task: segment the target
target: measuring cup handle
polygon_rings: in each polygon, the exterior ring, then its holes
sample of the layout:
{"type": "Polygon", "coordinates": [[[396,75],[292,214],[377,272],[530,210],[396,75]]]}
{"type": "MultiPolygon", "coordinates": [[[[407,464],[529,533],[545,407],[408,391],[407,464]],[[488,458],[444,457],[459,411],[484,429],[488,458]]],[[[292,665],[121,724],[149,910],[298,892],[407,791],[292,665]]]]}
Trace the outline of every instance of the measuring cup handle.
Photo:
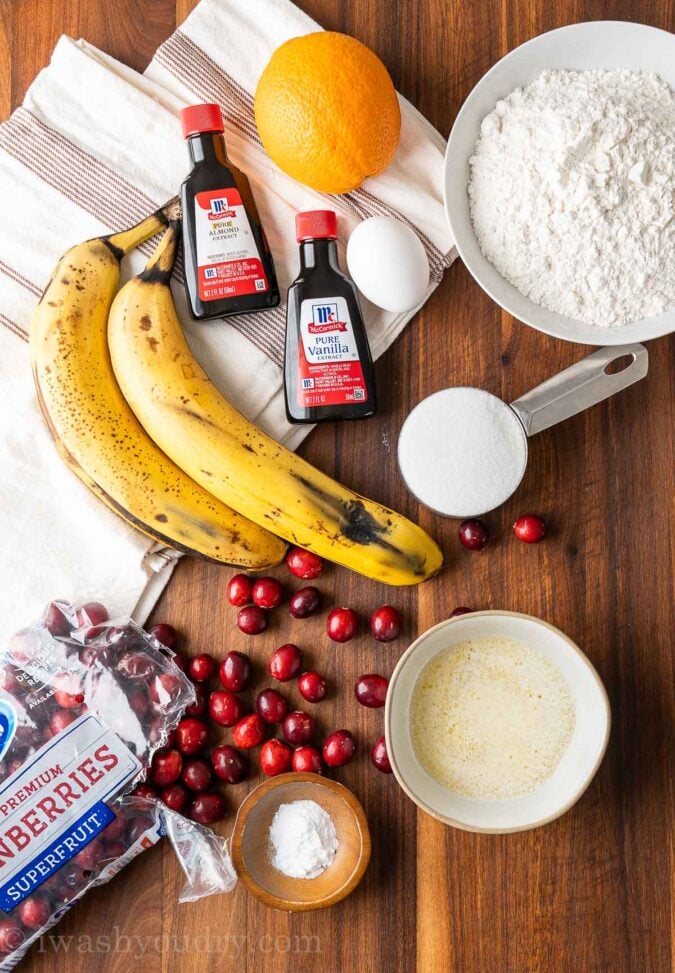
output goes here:
{"type": "Polygon", "coordinates": [[[607,347],[602,348],[541,384],[510,404],[521,420],[528,436],[533,435],[568,418],[602,401],[646,376],[648,369],[648,351],[643,345],[638,343],[630,345],[607,347]],[[629,356],[633,361],[620,371],[613,374],[606,373],[608,366],[618,360],[629,356]]]}

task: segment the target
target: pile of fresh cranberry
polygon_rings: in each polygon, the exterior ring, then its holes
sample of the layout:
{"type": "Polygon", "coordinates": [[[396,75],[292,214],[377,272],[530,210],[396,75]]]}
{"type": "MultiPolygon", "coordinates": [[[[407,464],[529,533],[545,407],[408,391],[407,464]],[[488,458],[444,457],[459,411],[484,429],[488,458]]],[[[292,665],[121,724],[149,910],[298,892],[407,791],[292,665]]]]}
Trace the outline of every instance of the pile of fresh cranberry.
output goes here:
{"type": "MultiPolygon", "coordinates": [[[[325,767],[334,768],[350,762],[357,750],[356,737],[347,729],[336,729],[317,747],[315,719],[304,710],[291,710],[287,699],[279,688],[264,688],[257,694],[254,711],[248,711],[242,693],[251,687],[252,667],[248,655],[230,650],[219,663],[207,652],[188,658],[176,652],[175,661],[193,682],[196,697],[164,748],[156,753],[146,783],[137,788],[136,794],[157,795],[172,809],[187,814],[201,824],[211,824],[224,816],[227,804],[221,793],[213,789],[217,782],[238,784],[249,776],[251,768],[250,752],[259,745],[259,769],[269,777],[290,771],[322,773],[325,767]],[[210,748],[210,723],[231,729],[231,742],[210,748]]],[[[251,578],[244,574],[236,574],[227,585],[227,599],[238,611],[235,624],[247,635],[258,635],[268,627],[269,612],[282,604],[286,595],[282,582],[272,577],[251,578]]],[[[267,663],[267,674],[281,684],[297,680],[298,691],[308,703],[317,704],[327,695],[328,685],[321,672],[303,669],[303,652],[296,644],[286,643],[275,650],[267,663]]],[[[355,636],[360,625],[357,613],[352,608],[338,607],[329,612],[326,621],[327,635],[335,642],[346,642],[355,636]]],[[[398,610],[385,604],[374,611],[369,620],[370,632],[377,641],[390,642],[399,636],[402,622],[398,610]]],[[[383,675],[368,673],[360,676],[355,685],[355,696],[362,705],[373,708],[384,706],[388,682],[383,675]]],[[[322,559],[310,552],[294,547],[285,558],[290,574],[305,581],[318,579],[323,569],[322,559]]],[[[289,612],[296,619],[313,616],[323,605],[322,593],[314,585],[302,587],[289,596],[289,612]]],[[[391,773],[384,737],[378,738],[371,751],[371,761],[382,772],[391,773]]],[[[178,641],[177,633],[170,625],[155,625],[149,632],[175,652],[178,641]]]]}

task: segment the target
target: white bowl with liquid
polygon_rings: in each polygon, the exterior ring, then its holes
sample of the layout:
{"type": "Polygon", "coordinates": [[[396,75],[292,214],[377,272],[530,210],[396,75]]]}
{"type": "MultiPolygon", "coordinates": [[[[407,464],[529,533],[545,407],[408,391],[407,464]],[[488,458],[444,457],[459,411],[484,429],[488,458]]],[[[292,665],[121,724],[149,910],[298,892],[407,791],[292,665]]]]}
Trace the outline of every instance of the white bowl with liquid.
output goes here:
{"type": "Polygon", "coordinates": [[[385,708],[385,729],[387,749],[394,774],[404,791],[423,810],[447,824],[464,830],[489,833],[508,833],[539,827],[562,815],[578,800],[592,780],[604,756],[609,736],[611,720],[609,703],[605,689],[594,667],[578,646],[557,628],[532,616],[506,611],[483,611],[464,615],[442,622],[421,635],[401,657],[391,678],[385,708]],[[416,755],[410,728],[410,711],[416,684],[426,665],[438,654],[467,640],[495,637],[514,639],[539,651],[555,666],[569,690],[574,704],[575,720],[572,736],[552,775],[530,792],[514,798],[489,799],[468,797],[441,784],[429,774],[416,755]]]}

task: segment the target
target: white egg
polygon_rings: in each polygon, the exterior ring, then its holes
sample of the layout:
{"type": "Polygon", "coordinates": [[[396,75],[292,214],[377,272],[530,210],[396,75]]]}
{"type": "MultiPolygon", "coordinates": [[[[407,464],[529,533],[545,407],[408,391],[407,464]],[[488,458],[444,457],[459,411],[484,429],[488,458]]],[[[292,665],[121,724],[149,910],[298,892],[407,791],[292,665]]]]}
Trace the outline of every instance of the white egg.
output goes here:
{"type": "Polygon", "coordinates": [[[368,300],[379,307],[392,312],[404,312],[412,310],[422,302],[429,287],[429,266],[426,252],[419,238],[411,228],[400,220],[385,216],[373,216],[357,225],[348,240],[346,255],[349,272],[356,286],[368,300]]]}

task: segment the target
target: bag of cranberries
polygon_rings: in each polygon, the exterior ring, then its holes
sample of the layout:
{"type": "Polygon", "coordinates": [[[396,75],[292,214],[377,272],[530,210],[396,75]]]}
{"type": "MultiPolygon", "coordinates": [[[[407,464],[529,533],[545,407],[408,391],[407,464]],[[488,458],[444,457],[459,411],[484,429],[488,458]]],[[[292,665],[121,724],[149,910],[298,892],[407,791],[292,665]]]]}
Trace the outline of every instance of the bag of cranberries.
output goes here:
{"type": "Polygon", "coordinates": [[[51,602],[40,621],[13,636],[0,657],[0,972],[11,971],[33,941],[59,920],[74,902],[95,886],[106,883],[130,861],[168,832],[188,880],[186,899],[232,889],[236,880],[223,840],[154,801],[127,795],[147,772],[155,752],[162,747],[195,695],[192,685],[172,660],[173,653],[131,620],[109,620],[106,609],[97,602],[78,608],[64,602],[51,602]]]}

